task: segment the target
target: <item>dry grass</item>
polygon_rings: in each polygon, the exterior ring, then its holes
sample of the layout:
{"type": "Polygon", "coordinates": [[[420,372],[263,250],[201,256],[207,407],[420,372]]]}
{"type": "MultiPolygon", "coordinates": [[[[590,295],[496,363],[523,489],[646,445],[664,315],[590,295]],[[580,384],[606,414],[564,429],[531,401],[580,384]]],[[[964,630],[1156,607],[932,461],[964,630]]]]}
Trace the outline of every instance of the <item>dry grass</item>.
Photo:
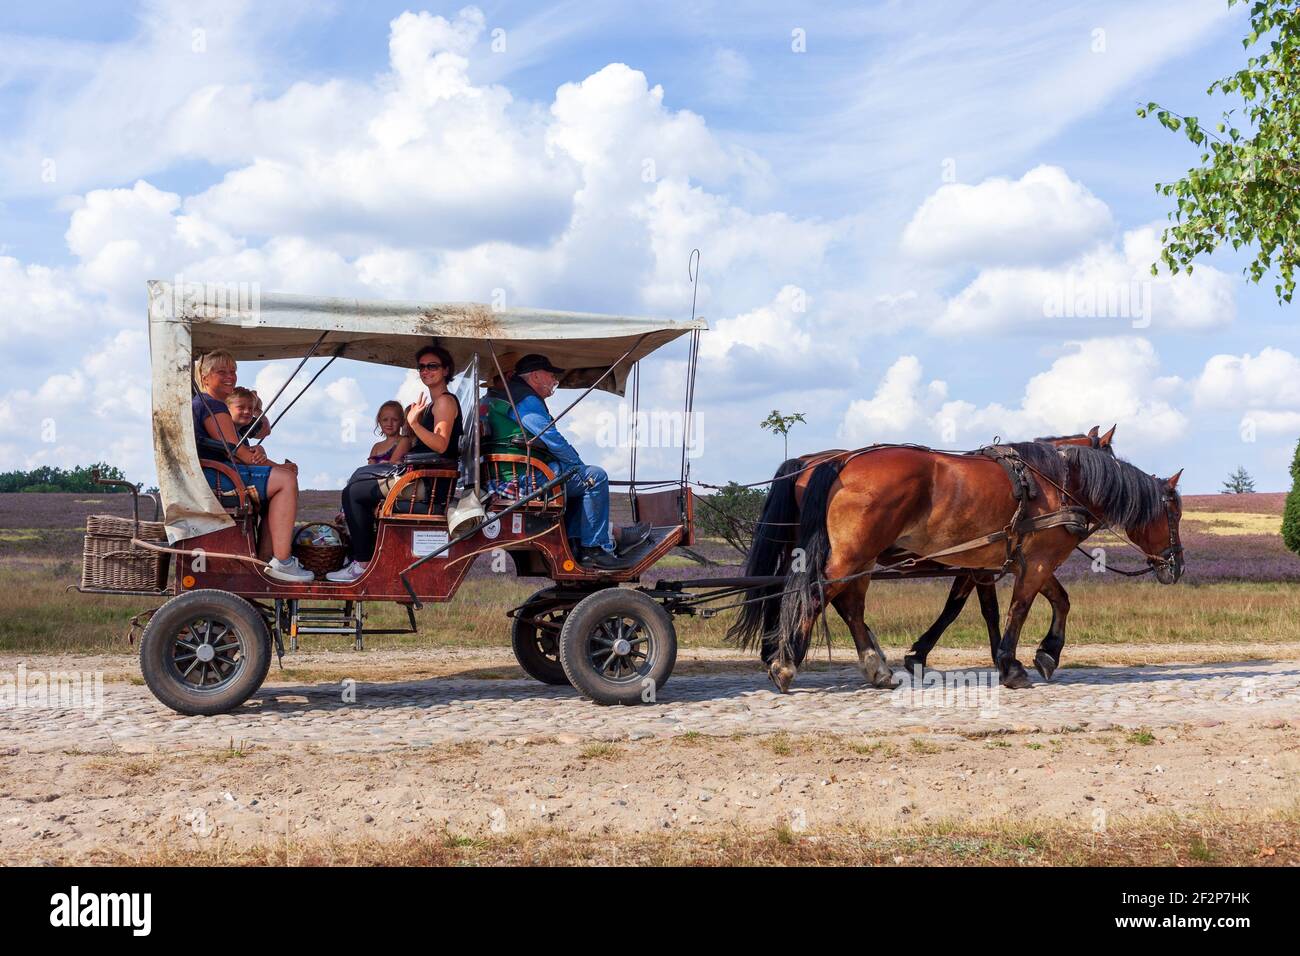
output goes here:
{"type": "Polygon", "coordinates": [[[945,865],[1220,866],[1295,865],[1300,862],[1300,811],[1294,808],[1251,820],[1231,819],[1220,813],[1194,817],[1156,816],[1139,822],[1113,821],[1103,833],[1047,821],[1009,821],[993,825],[952,820],[882,832],[851,828],[801,833],[784,823],[764,831],[732,831],[701,834],[621,835],[617,842],[603,836],[579,836],[550,828],[482,839],[443,830],[399,841],[315,842],[282,841],[244,848],[220,843],[206,847],[161,846],[139,855],[106,849],[85,862],[155,866],[230,865],[281,866],[539,865],[550,866],[613,865],[660,866],[945,865]]]}
{"type": "Polygon", "coordinates": [[[878,755],[885,759],[891,759],[897,757],[900,752],[898,747],[894,743],[883,740],[877,740],[866,744],[849,744],[848,749],[854,754],[866,756],[878,755]]]}
{"type": "Polygon", "coordinates": [[[161,762],[155,759],[143,758],[124,758],[120,756],[94,757],[85,764],[87,768],[109,777],[116,777],[130,780],[142,777],[152,776],[161,770],[161,762]]]}
{"type": "Polygon", "coordinates": [[[1270,534],[1277,535],[1281,533],[1281,516],[1246,512],[1210,511],[1186,513],[1183,520],[1189,529],[1204,533],[1220,535],[1247,535],[1270,534]]]}
{"type": "Polygon", "coordinates": [[[779,732],[768,737],[762,738],[762,744],[776,756],[790,756],[794,751],[790,736],[784,732],[779,732]]]}
{"type": "Polygon", "coordinates": [[[582,760],[599,760],[612,761],[620,759],[625,756],[625,752],[622,748],[610,743],[597,742],[583,746],[578,754],[582,760]]]}
{"type": "MultiPolygon", "coordinates": [[[[1069,585],[1073,605],[1069,625],[1070,645],[1211,643],[1217,645],[1300,643],[1300,588],[1284,583],[1229,583],[1167,587],[1078,581],[1069,585]]],[[[76,579],[76,569],[65,561],[0,565],[0,652],[58,653],[135,652],[125,639],[130,618],[158,601],[68,593],[67,585],[76,579]]],[[[509,647],[506,610],[525,600],[539,582],[478,578],[468,580],[451,603],[431,605],[417,615],[420,634],[368,637],[367,649],[442,647],[509,647]]],[[[946,583],[908,582],[872,586],[869,598],[869,617],[886,647],[906,647],[933,622],[947,595],[946,583]]],[[[722,648],[732,611],[710,619],[676,618],[681,647],[722,648]]],[[[942,648],[987,648],[987,636],[974,601],[943,637],[942,648]]],[[[405,626],[405,614],[396,604],[368,604],[370,625],[377,628],[405,626]]],[[[1045,633],[1051,618],[1046,602],[1038,601],[1025,628],[1028,635],[1045,633]]],[[[344,650],[350,643],[346,638],[309,636],[301,643],[304,650],[344,650]]],[[[832,645],[849,650],[853,644],[839,616],[831,615],[832,645]]],[[[336,675],[304,671],[284,678],[310,681],[336,675]]],[[[513,671],[499,670],[498,677],[516,676],[513,671]]]]}

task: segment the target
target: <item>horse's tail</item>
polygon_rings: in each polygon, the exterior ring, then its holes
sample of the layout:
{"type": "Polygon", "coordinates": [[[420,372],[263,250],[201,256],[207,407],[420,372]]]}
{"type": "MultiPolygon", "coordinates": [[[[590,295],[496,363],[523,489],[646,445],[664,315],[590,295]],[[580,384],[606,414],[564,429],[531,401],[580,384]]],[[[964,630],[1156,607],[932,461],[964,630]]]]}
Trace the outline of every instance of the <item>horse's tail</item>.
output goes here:
{"type": "Polygon", "coordinates": [[[786,579],[785,594],[780,607],[778,649],[783,660],[790,661],[797,667],[802,663],[809,642],[799,637],[820,609],[817,598],[831,549],[827,525],[827,513],[831,489],[837,480],[845,463],[844,459],[834,459],[818,465],[811,475],[804,493],[798,532],[798,547],[801,551],[800,561],[791,560],[792,570],[786,579]]]}
{"type": "MultiPolygon", "coordinates": [[[[795,493],[797,476],[806,467],[803,459],[795,458],[783,462],[775,473],[753,537],[744,572],[747,577],[784,575],[788,572],[790,552],[794,544],[799,512],[795,493]]],[[[783,585],[777,584],[747,589],[738,617],[728,630],[728,638],[747,648],[759,644],[775,629],[780,613],[779,595],[783,585]]]]}

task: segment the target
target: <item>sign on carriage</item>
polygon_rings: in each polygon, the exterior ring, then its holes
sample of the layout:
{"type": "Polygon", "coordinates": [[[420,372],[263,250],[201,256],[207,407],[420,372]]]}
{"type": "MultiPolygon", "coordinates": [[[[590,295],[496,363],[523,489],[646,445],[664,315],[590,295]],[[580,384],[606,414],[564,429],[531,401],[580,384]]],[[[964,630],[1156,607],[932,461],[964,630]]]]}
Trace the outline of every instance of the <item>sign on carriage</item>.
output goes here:
{"type": "MultiPolygon", "coordinates": [[[[412,537],[412,554],[418,558],[432,554],[440,548],[448,544],[448,531],[414,531],[412,537]]],[[[448,557],[445,551],[437,557],[444,560],[448,557]]]]}

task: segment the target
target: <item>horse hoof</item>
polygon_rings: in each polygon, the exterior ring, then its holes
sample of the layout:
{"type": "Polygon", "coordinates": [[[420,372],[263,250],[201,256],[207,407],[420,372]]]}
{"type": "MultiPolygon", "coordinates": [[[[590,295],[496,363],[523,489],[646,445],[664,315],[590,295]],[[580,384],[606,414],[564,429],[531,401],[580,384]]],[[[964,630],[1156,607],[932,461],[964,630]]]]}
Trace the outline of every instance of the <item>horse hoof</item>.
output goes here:
{"type": "Polygon", "coordinates": [[[1051,655],[1044,651],[1038,651],[1035,656],[1034,663],[1035,669],[1038,671],[1045,681],[1051,681],[1058,664],[1051,655]]]}
{"type": "Polygon", "coordinates": [[[1009,672],[1002,677],[1001,685],[1009,689],[1026,689],[1032,687],[1032,682],[1024,668],[1017,663],[1009,672]]]}
{"type": "Polygon", "coordinates": [[[775,684],[779,692],[783,694],[787,693],[798,671],[793,666],[778,662],[772,664],[768,672],[769,679],[775,684]]]}
{"type": "Polygon", "coordinates": [[[919,676],[925,667],[925,660],[917,657],[910,653],[904,656],[904,666],[908,672],[914,676],[919,676]]]}

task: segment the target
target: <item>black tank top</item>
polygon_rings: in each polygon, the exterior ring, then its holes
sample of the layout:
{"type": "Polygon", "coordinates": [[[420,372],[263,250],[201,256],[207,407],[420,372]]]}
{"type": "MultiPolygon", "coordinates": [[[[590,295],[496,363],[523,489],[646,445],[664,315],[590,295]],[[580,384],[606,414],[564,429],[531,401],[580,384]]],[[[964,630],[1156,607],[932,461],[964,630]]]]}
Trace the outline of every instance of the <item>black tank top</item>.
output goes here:
{"type": "MultiPolygon", "coordinates": [[[[446,450],[442,453],[443,457],[454,459],[458,457],[463,430],[462,416],[458,400],[454,394],[448,392],[456,403],[456,412],[449,441],[446,450]]],[[[420,420],[421,427],[433,432],[435,425],[433,406],[432,402],[425,410],[420,420]]],[[[420,440],[419,435],[415,435],[409,453],[429,453],[433,451],[420,440]]]]}

